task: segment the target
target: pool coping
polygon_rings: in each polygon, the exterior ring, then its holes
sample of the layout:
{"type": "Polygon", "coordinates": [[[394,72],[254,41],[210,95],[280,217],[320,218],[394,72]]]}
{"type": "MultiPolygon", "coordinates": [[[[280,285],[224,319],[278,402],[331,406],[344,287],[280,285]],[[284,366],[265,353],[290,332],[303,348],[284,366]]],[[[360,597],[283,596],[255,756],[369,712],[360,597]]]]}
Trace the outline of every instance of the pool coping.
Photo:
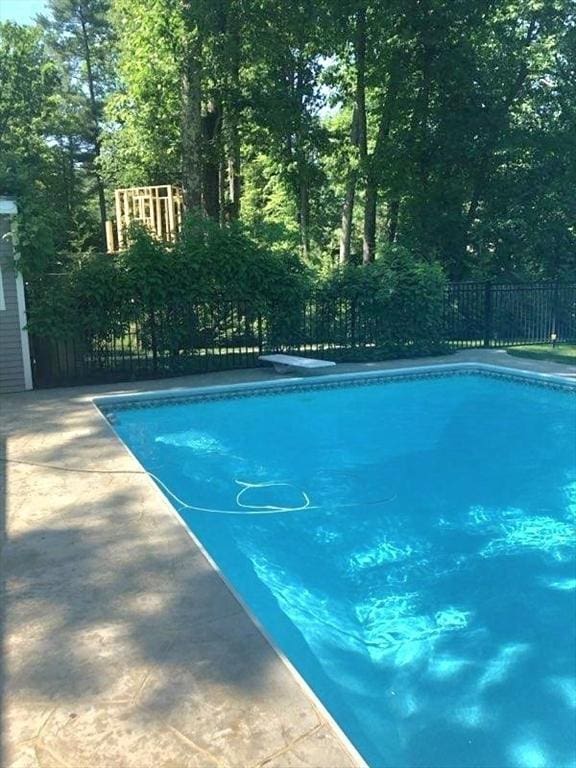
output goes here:
{"type": "Polygon", "coordinates": [[[223,396],[249,392],[256,395],[268,390],[286,392],[300,388],[320,388],[331,383],[346,382],[362,379],[415,379],[431,377],[437,378],[445,374],[470,373],[491,374],[501,378],[533,380],[562,389],[576,390],[576,381],[565,379],[556,373],[546,373],[485,363],[463,362],[377,370],[315,375],[284,376],[280,379],[194,387],[175,388],[96,396],[90,400],[104,415],[108,406],[136,404],[142,402],[153,404],[159,401],[174,402],[180,400],[199,399],[203,396],[223,396]]]}
{"type": "Polygon", "coordinates": [[[419,366],[382,370],[330,374],[294,376],[283,376],[279,379],[231,384],[204,386],[98,396],[91,398],[91,403],[100,416],[112,430],[116,439],[136,464],[145,474],[171,515],[185,531],[254,624],[300,688],[321,713],[338,737],[358,768],[370,768],[368,763],[295,665],[278,646],[262,622],[256,617],[251,608],[213,558],[148,471],[116,431],[114,427],[114,420],[107,412],[108,407],[128,405],[134,402],[169,405],[180,402],[202,402],[215,399],[226,399],[236,393],[244,393],[255,396],[269,391],[281,394],[297,391],[302,387],[309,389],[323,389],[323,385],[329,388],[330,384],[349,383],[361,379],[375,380],[376,384],[382,379],[411,381],[420,379],[439,378],[447,374],[471,374],[478,373],[505,380],[516,379],[531,381],[560,390],[576,391],[576,381],[563,379],[557,374],[551,374],[484,363],[464,362],[419,366]]]}

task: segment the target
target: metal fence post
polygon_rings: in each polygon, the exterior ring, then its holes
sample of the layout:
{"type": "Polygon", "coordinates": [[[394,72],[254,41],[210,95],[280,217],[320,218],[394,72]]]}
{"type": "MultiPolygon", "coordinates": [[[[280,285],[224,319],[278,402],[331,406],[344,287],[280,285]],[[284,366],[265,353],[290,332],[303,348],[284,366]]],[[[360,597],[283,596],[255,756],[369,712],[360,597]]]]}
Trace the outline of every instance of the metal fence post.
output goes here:
{"type": "Polygon", "coordinates": [[[490,347],[493,334],[493,303],[492,286],[490,281],[486,281],[484,288],[484,334],[483,347],[490,347]]]}
{"type": "Polygon", "coordinates": [[[258,311],[257,325],[258,343],[258,351],[259,355],[263,355],[263,334],[262,319],[262,315],[260,311],[258,311]]]}
{"type": "Polygon", "coordinates": [[[552,311],[550,338],[553,347],[555,347],[559,337],[559,324],[558,320],[559,308],[559,284],[557,280],[554,285],[552,311]]]}

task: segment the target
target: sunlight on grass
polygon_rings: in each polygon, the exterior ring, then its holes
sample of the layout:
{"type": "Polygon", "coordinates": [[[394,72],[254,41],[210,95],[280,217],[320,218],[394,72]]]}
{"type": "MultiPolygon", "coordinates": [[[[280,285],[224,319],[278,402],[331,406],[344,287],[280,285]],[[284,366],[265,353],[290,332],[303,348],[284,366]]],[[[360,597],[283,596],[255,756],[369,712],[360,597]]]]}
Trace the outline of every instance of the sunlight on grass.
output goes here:
{"type": "Polygon", "coordinates": [[[507,353],[513,356],[545,361],[550,361],[568,364],[576,365],[576,344],[558,344],[554,347],[550,344],[542,344],[538,345],[530,345],[510,347],[507,348],[507,353]]]}

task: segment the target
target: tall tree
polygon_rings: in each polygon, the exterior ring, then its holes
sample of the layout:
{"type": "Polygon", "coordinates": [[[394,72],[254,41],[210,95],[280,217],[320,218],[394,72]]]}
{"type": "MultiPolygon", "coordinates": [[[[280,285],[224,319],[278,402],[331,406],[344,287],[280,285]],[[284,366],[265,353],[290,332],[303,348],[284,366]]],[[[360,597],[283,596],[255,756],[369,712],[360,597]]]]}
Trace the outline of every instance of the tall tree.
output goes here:
{"type": "MultiPolygon", "coordinates": [[[[347,170],[344,200],[342,204],[341,221],[341,228],[339,244],[339,264],[346,264],[350,262],[353,218],[358,172],[358,168],[354,158],[349,162],[349,166],[347,170]]],[[[356,106],[353,106],[350,129],[350,145],[353,152],[357,148],[359,139],[358,114],[356,106]]]]}
{"type": "Polygon", "coordinates": [[[16,104],[19,128],[8,141],[4,128],[3,174],[42,201],[41,185],[58,201],[57,253],[84,241],[92,209],[105,219],[104,177],[108,185],[182,184],[187,209],[213,218],[222,226],[238,218],[256,231],[273,252],[285,246],[300,252],[310,265],[370,261],[384,256],[390,243],[405,246],[417,259],[441,262],[451,278],[574,275],[573,187],[575,182],[575,32],[571,0],[340,0],[299,0],[293,3],[267,0],[50,0],[51,15],[32,34],[6,29],[4,37],[23,54],[8,88],[3,85],[0,102],[16,104]],[[25,120],[38,103],[38,93],[30,94],[28,107],[11,90],[22,76],[38,85],[37,71],[55,73],[51,92],[27,128],[25,120]],[[23,135],[34,141],[29,158],[21,153],[23,135]],[[117,73],[110,69],[119,49],[117,73]]]}
{"type": "Polygon", "coordinates": [[[85,103],[85,122],[83,129],[82,143],[87,147],[84,157],[95,183],[100,217],[102,242],[105,243],[105,223],[107,218],[105,189],[99,164],[101,152],[101,133],[104,99],[113,85],[114,57],[115,47],[108,15],[109,11],[109,0],[48,0],[49,15],[41,15],[38,20],[46,33],[46,40],[57,58],[60,67],[64,69],[72,98],[85,103]]]}
{"type": "Polygon", "coordinates": [[[203,197],[206,201],[206,183],[203,179],[204,166],[208,165],[202,153],[204,141],[202,120],[202,51],[201,30],[195,5],[191,0],[182,0],[182,31],[179,48],[175,52],[180,61],[179,71],[181,86],[181,145],[183,198],[186,211],[198,213],[201,209],[203,197]]]}
{"type": "Polygon", "coordinates": [[[300,235],[301,251],[305,258],[310,258],[313,223],[311,213],[321,173],[317,159],[318,152],[325,143],[325,134],[319,115],[319,106],[323,100],[317,86],[322,67],[322,49],[320,35],[326,17],[322,3],[302,2],[292,5],[287,5],[276,0],[266,0],[261,3],[253,3],[246,21],[248,60],[246,87],[253,126],[249,140],[261,150],[264,146],[278,164],[294,204],[300,235]]]}
{"type": "Polygon", "coordinates": [[[61,73],[47,51],[41,32],[38,28],[0,22],[0,171],[0,194],[17,197],[19,211],[19,245],[22,256],[20,264],[27,277],[57,269],[64,260],[63,252],[69,249],[76,234],[72,229],[80,220],[89,221],[88,212],[82,207],[83,195],[74,187],[76,182],[73,111],[67,98],[67,90],[62,88],[61,73]],[[61,136],[67,136],[68,143],[58,141],[61,136]]]}
{"type": "Polygon", "coordinates": [[[241,120],[242,4],[237,0],[217,0],[211,2],[159,0],[136,3],[131,0],[113,0],[113,18],[120,37],[120,67],[122,91],[109,101],[109,114],[113,125],[106,138],[106,163],[109,175],[133,183],[182,183],[186,209],[203,213],[216,220],[237,218],[240,208],[240,124],[241,120]],[[122,169],[117,162],[122,157],[127,161],[122,169]]]}

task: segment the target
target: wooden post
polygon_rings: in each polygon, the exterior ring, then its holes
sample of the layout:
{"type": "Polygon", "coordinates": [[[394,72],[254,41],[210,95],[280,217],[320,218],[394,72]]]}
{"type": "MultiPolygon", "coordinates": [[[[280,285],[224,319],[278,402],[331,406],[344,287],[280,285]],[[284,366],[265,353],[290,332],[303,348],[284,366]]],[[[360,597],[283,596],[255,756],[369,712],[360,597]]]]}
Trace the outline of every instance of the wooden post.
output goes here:
{"type": "Polygon", "coordinates": [[[121,190],[115,190],[115,199],[116,221],[117,238],[118,248],[121,249],[123,245],[122,230],[122,217],[121,194],[121,190]]]}
{"type": "Polygon", "coordinates": [[[123,207],[124,209],[123,214],[124,222],[123,220],[124,241],[124,245],[128,244],[126,234],[127,230],[130,220],[130,207],[131,197],[127,188],[124,192],[123,203],[124,203],[123,207]]]}
{"type": "Polygon", "coordinates": [[[168,230],[167,207],[166,209],[167,201],[167,197],[159,197],[160,208],[161,216],[161,235],[163,239],[168,239],[168,230]]]}
{"type": "Polygon", "coordinates": [[[106,236],[107,252],[112,253],[116,250],[114,242],[114,229],[112,221],[106,219],[105,226],[106,236]]]}
{"type": "Polygon", "coordinates": [[[163,239],[162,219],[161,212],[161,200],[158,188],[156,188],[154,198],[155,224],[155,229],[157,236],[161,239],[163,239]]]}
{"type": "Polygon", "coordinates": [[[182,202],[181,197],[178,192],[175,197],[176,219],[176,234],[180,233],[182,226],[182,202]]]}
{"type": "Polygon", "coordinates": [[[169,226],[168,239],[172,242],[175,238],[175,223],[174,210],[173,189],[170,184],[168,187],[168,218],[169,226]]]}
{"type": "Polygon", "coordinates": [[[145,194],[143,200],[145,222],[151,232],[155,234],[153,200],[152,187],[145,187],[145,194]]]}

